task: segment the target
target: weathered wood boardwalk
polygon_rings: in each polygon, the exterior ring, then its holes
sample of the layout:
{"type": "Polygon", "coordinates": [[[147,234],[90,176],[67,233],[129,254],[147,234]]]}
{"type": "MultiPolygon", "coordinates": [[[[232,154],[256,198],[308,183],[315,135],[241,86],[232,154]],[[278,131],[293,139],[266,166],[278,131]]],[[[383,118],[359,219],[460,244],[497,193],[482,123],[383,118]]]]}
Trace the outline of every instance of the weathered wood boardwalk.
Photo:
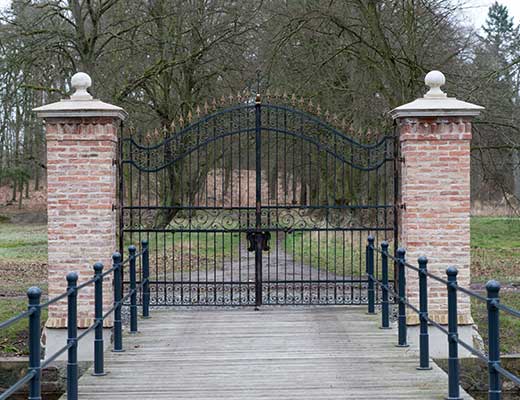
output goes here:
{"type": "Polygon", "coordinates": [[[434,364],[432,371],[417,371],[418,356],[415,350],[395,347],[396,330],[380,330],[378,317],[366,315],[366,307],[289,308],[265,308],[261,312],[250,309],[226,310],[184,310],[154,311],[150,320],[140,321],[138,335],[124,337],[126,352],[118,354],[107,352],[105,363],[108,375],[96,378],[87,373],[80,379],[80,399],[173,399],[273,399],[315,400],[322,399],[422,399],[443,399],[447,393],[447,375],[434,364]]]}

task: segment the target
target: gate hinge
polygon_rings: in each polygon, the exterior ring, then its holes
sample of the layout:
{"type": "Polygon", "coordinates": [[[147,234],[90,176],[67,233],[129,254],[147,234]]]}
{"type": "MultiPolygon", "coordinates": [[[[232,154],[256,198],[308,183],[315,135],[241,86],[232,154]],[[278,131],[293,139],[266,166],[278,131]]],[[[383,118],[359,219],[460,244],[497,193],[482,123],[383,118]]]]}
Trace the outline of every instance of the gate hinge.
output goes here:
{"type": "Polygon", "coordinates": [[[406,203],[399,203],[397,206],[399,209],[406,210],[406,203]]]}
{"type": "Polygon", "coordinates": [[[113,158],[112,163],[113,166],[117,165],[117,159],[113,158]]]}
{"type": "Polygon", "coordinates": [[[405,163],[405,157],[398,157],[398,161],[402,163],[405,163]]]}
{"type": "Polygon", "coordinates": [[[115,205],[117,204],[112,204],[112,211],[115,211],[119,208],[115,205]]]}

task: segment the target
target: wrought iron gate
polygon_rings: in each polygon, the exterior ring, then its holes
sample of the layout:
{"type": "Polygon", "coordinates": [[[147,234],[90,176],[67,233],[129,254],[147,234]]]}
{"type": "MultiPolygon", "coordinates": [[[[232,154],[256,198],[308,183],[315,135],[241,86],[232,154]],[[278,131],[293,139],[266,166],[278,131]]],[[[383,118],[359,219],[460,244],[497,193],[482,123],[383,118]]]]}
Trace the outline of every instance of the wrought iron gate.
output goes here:
{"type": "MultiPolygon", "coordinates": [[[[397,233],[395,200],[397,175],[394,136],[381,136],[372,144],[362,144],[315,116],[286,105],[264,104],[257,98],[238,98],[238,105],[215,111],[193,122],[190,114],[176,126],[142,136],[132,133],[121,139],[120,180],[120,247],[144,239],[149,240],[151,305],[191,305],[332,304],[366,304],[367,279],[363,249],[369,234],[375,235],[377,243],[382,240],[396,241],[397,233]]],[[[376,259],[376,277],[379,273],[379,261],[376,259]]]]}

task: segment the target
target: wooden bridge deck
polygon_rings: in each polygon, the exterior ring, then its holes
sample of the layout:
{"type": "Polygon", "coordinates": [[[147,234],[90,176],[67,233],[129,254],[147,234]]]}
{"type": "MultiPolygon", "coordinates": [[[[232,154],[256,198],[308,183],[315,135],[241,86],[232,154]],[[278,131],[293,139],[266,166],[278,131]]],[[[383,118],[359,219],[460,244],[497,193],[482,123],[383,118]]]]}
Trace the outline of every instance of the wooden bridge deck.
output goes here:
{"type": "MultiPolygon", "coordinates": [[[[365,307],[290,308],[265,308],[257,313],[253,309],[154,311],[150,320],[140,321],[139,334],[125,337],[125,352],[118,354],[107,352],[105,363],[108,375],[96,378],[87,372],[79,381],[80,399],[170,399],[174,400],[193,399],[296,399],[300,400],[335,399],[444,399],[447,393],[447,375],[434,364],[432,371],[417,371],[418,355],[414,349],[395,348],[396,330],[379,330],[379,317],[365,315],[365,307]]],[[[463,392],[464,398],[471,399],[463,392]]]]}

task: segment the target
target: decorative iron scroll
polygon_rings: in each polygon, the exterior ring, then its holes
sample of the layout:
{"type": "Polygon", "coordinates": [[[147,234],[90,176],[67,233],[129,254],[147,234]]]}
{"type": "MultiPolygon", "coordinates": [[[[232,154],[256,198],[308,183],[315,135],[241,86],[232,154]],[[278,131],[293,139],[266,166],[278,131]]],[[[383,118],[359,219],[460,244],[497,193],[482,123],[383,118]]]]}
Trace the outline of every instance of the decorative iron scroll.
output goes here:
{"type": "MultiPolygon", "coordinates": [[[[367,304],[367,284],[357,285],[350,283],[304,283],[296,282],[283,285],[276,283],[264,283],[263,298],[263,304],[270,305],[281,305],[290,304],[299,305],[312,304],[316,305],[351,304],[367,304]]],[[[215,306],[222,305],[230,306],[251,305],[255,303],[254,285],[245,283],[239,285],[202,283],[198,285],[180,283],[170,284],[158,290],[151,289],[151,305],[156,306],[193,305],[211,305],[215,306]]],[[[394,301],[393,297],[390,297],[390,303],[394,301]]],[[[392,283],[389,288],[394,288],[392,283]]]]}
{"type": "MultiPolygon", "coordinates": [[[[369,208],[353,207],[322,207],[318,208],[306,207],[274,207],[261,210],[261,225],[267,229],[286,231],[311,230],[330,230],[347,229],[376,230],[389,224],[393,217],[394,208],[387,206],[374,206],[369,208]]],[[[203,230],[230,231],[254,229],[256,223],[254,208],[238,208],[234,209],[220,208],[186,208],[178,207],[169,224],[161,229],[176,231],[198,231],[203,230]]],[[[157,213],[161,212],[161,209],[148,209],[145,214],[142,210],[129,210],[125,216],[123,228],[131,230],[141,230],[152,229],[157,213]]]]}

